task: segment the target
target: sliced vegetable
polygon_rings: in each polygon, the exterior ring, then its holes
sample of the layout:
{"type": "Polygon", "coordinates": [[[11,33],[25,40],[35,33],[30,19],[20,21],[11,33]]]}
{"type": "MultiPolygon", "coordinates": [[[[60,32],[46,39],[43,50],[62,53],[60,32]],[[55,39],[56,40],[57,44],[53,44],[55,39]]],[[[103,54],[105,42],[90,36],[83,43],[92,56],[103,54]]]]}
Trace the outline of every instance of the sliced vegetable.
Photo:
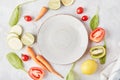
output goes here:
{"type": "Polygon", "coordinates": [[[98,42],[102,41],[105,35],[105,30],[102,28],[99,27],[97,28],[90,33],[90,40],[95,41],[93,42],[98,42]]]}
{"type": "Polygon", "coordinates": [[[76,11],[77,14],[82,14],[84,10],[83,7],[78,7],[76,11]]]}
{"type": "Polygon", "coordinates": [[[61,0],[64,6],[69,6],[73,4],[75,0],[61,0]]]}
{"type": "Polygon", "coordinates": [[[104,47],[102,46],[94,46],[96,47],[92,47],[90,50],[90,53],[92,58],[97,58],[95,59],[101,58],[106,55],[106,51],[104,47]]]}
{"type": "Polygon", "coordinates": [[[24,68],[22,60],[15,54],[17,53],[11,52],[9,53],[8,53],[6,57],[7,57],[7,59],[12,66],[17,69],[20,69],[26,72],[24,68]]]}
{"type": "Polygon", "coordinates": [[[10,48],[14,50],[18,50],[22,49],[23,45],[19,38],[13,37],[14,38],[10,38],[8,41],[8,44],[10,48]]]}
{"type": "Polygon", "coordinates": [[[16,25],[12,27],[10,31],[12,33],[14,33],[18,35],[21,35],[23,31],[22,27],[20,25],[16,25]]]}
{"type": "Polygon", "coordinates": [[[23,55],[22,53],[21,58],[23,61],[28,61],[30,58],[28,55],[24,54],[23,55]]]}
{"type": "Polygon", "coordinates": [[[61,7],[61,3],[60,0],[49,0],[48,5],[49,8],[55,10],[60,8],[61,7]]]}
{"type": "Polygon", "coordinates": [[[13,11],[9,21],[9,25],[12,26],[16,25],[18,23],[20,15],[20,6],[19,5],[17,6],[16,7],[13,11]]]}
{"type": "Polygon", "coordinates": [[[20,37],[15,33],[9,33],[7,36],[7,40],[8,40],[15,37],[18,38],[20,37]]]}
{"type": "Polygon", "coordinates": [[[75,80],[75,77],[73,69],[74,69],[75,64],[74,62],[69,72],[66,77],[66,80],[75,80]]]}
{"type": "Polygon", "coordinates": [[[36,58],[47,67],[48,70],[52,73],[61,78],[63,78],[63,76],[59,74],[59,73],[55,71],[48,61],[41,55],[38,55],[36,58]]]}
{"type": "Polygon", "coordinates": [[[45,73],[44,72],[41,68],[37,67],[31,67],[28,72],[29,76],[34,80],[42,80],[44,76],[45,73]]]}
{"type": "Polygon", "coordinates": [[[24,15],[24,19],[28,22],[29,22],[33,19],[32,18],[30,15],[26,15],[25,17],[24,15]]]}
{"type": "Polygon", "coordinates": [[[40,19],[47,13],[48,9],[47,7],[42,7],[42,8],[39,14],[35,19],[35,21],[38,21],[40,19]]]}
{"type": "Polygon", "coordinates": [[[22,41],[24,45],[29,46],[33,44],[35,40],[35,38],[32,34],[27,32],[28,33],[24,33],[21,38],[21,42],[22,41]]]}
{"type": "Polygon", "coordinates": [[[30,56],[37,64],[41,66],[42,69],[47,70],[49,71],[44,64],[37,60],[36,58],[36,54],[32,48],[33,47],[27,47],[27,50],[30,56]]]}
{"type": "Polygon", "coordinates": [[[90,28],[93,30],[97,28],[99,24],[99,18],[98,13],[94,15],[90,22],[90,28]]]}
{"type": "Polygon", "coordinates": [[[81,20],[83,21],[87,21],[88,20],[88,16],[87,15],[83,15],[85,16],[82,16],[81,20]]]}

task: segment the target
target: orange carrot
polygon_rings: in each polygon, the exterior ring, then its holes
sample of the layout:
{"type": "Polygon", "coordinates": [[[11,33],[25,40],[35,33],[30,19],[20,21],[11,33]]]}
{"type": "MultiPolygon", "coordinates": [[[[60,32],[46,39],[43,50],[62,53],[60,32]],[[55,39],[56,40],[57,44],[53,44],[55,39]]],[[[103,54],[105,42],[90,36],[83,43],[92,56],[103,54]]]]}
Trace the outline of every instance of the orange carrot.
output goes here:
{"type": "Polygon", "coordinates": [[[36,58],[42,63],[46,66],[49,71],[59,77],[64,78],[62,75],[55,71],[48,61],[41,55],[37,55],[37,57],[36,58]]]}
{"type": "Polygon", "coordinates": [[[44,64],[37,60],[36,58],[36,54],[32,48],[33,47],[27,47],[27,50],[30,56],[37,64],[41,66],[41,68],[45,69],[43,70],[48,70],[49,71],[44,64]]]}
{"type": "Polygon", "coordinates": [[[42,7],[42,8],[39,14],[35,19],[34,21],[37,21],[41,18],[47,13],[48,9],[47,7],[42,7]]]}

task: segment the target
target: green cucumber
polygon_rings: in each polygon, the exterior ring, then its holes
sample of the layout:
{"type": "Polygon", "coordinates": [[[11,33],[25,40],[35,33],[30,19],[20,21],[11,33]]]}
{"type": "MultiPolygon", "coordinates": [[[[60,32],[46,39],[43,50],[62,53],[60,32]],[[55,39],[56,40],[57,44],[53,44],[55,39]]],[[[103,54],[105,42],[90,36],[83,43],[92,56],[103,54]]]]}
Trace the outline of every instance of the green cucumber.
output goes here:
{"type": "Polygon", "coordinates": [[[35,40],[35,38],[32,34],[27,32],[28,33],[23,34],[23,36],[21,38],[22,43],[27,46],[29,46],[33,44],[35,40]]]}

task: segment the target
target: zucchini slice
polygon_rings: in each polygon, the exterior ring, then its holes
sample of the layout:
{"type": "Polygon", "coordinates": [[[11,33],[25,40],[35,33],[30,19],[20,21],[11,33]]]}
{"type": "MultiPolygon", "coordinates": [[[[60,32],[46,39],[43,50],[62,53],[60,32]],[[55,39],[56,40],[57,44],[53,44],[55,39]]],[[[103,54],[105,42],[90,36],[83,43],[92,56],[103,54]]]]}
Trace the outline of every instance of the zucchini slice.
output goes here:
{"type": "Polygon", "coordinates": [[[23,34],[23,36],[21,38],[22,43],[27,46],[29,46],[33,44],[35,40],[35,37],[30,33],[27,33],[23,34]]]}
{"type": "Polygon", "coordinates": [[[69,6],[73,4],[74,2],[74,0],[61,0],[64,6],[69,6]]]}
{"type": "Polygon", "coordinates": [[[10,32],[14,33],[18,35],[21,35],[23,31],[22,27],[20,25],[16,25],[12,27],[10,31],[10,32]]]}
{"type": "Polygon", "coordinates": [[[10,48],[14,50],[18,50],[22,49],[23,45],[20,39],[15,37],[12,37],[14,38],[10,38],[8,41],[8,44],[10,48]]]}

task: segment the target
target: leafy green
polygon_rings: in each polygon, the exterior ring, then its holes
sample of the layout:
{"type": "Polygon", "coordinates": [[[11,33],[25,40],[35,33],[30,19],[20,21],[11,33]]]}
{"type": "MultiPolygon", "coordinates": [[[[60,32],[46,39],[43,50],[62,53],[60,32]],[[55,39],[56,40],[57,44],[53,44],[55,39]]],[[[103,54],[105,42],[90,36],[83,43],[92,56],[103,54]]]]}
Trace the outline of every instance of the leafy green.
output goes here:
{"type": "MultiPolygon", "coordinates": [[[[103,57],[99,59],[101,64],[105,64],[106,60],[106,55],[104,56],[103,57]]],[[[106,49],[105,50],[107,49],[106,42],[104,39],[104,46],[102,46],[106,49]]]]}
{"type": "Polygon", "coordinates": [[[21,4],[17,5],[13,11],[9,20],[9,24],[11,27],[17,24],[19,20],[21,14],[20,11],[20,7],[25,4],[35,1],[37,0],[30,0],[32,1],[28,1],[21,4]]]}
{"type": "Polygon", "coordinates": [[[75,77],[73,69],[75,65],[75,64],[74,62],[68,74],[67,75],[66,80],[75,80],[75,77]]]}
{"type": "Polygon", "coordinates": [[[24,70],[25,71],[22,60],[15,54],[17,53],[11,52],[6,55],[8,56],[6,56],[8,61],[14,68],[24,70]]]}
{"type": "Polygon", "coordinates": [[[13,11],[9,21],[9,25],[12,26],[16,25],[18,23],[20,14],[20,6],[18,5],[13,11]]]}
{"type": "Polygon", "coordinates": [[[98,13],[94,15],[90,22],[90,28],[93,30],[97,28],[99,24],[99,17],[98,13]]]}

